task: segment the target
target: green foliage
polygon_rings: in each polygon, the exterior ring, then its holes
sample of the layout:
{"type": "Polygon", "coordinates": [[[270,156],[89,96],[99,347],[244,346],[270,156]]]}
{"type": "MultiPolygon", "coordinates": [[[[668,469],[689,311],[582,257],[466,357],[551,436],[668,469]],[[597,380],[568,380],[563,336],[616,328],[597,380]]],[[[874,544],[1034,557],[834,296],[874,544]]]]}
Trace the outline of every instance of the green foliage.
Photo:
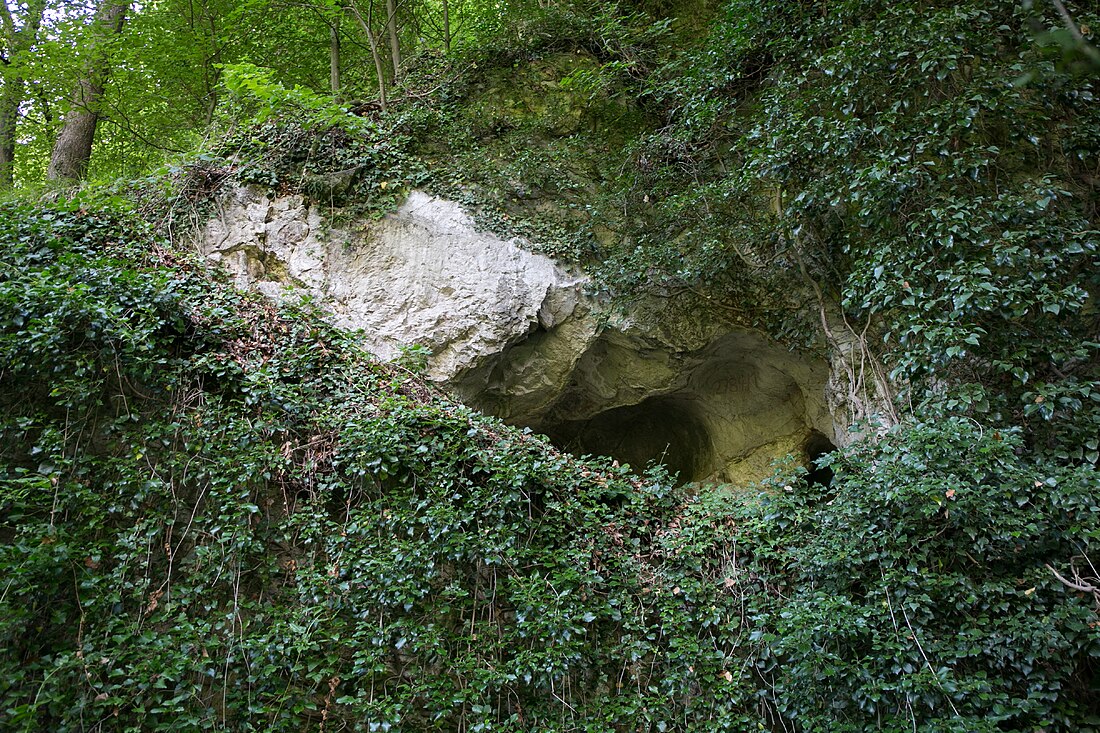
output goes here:
{"type": "Polygon", "coordinates": [[[401,347],[399,357],[394,361],[397,365],[417,375],[423,375],[427,370],[428,364],[432,353],[430,348],[420,344],[406,345],[401,347]]]}
{"type": "Polygon", "coordinates": [[[262,124],[274,117],[289,115],[301,121],[301,125],[307,130],[316,127],[338,127],[352,134],[363,132],[369,127],[369,123],[349,113],[347,108],[337,103],[329,96],[319,94],[299,85],[289,88],[274,79],[274,71],[249,63],[221,65],[223,83],[233,97],[235,115],[247,119],[255,124],[262,124]]]}
{"type": "MultiPolygon", "coordinates": [[[[1098,261],[1093,179],[1086,162],[1097,156],[1096,78],[1051,55],[1038,29],[1056,29],[1064,22],[1050,7],[1023,8],[1011,2],[876,5],[854,1],[831,4],[825,14],[790,4],[730,3],[704,45],[677,58],[652,80],[653,95],[670,117],[670,126],[637,147],[638,179],[652,191],[662,218],[684,220],[691,207],[712,213],[688,219],[691,236],[642,240],[642,259],[721,298],[739,283],[763,282],[771,292],[783,292],[781,278],[763,271],[787,270],[796,281],[810,276],[829,297],[839,298],[850,323],[868,323],[877,332],[907,404],[969,412],[994,422],[1052,415],[1057,405],[1077,411],[1056,429],[1030,420],[1031,438],[1063,457],[1100,428],[1092,386],[1098,380],[1094,299],[1098,261]],[[721,237],[699,236],[716,223],[724,228],[721,237]],[[1054,400],[1034,402],[1047,388],[1054,400]]],[[[1097,16],[1073,7],[1078,22],[1095,26],[1097,16]]]]}
{"type": "Polygon", "coordinates": [[[210,150],[184,157],[142,179],[127,182],[121,187],[147,219],[159,221],[166,231],[173,231],[173,224],[189,227],[229,185],[253,184],[265,187],[280,195],[301,194],[321,206],[323,211],[340,221],[359,221],[392,212],[413,187],[424,184],[429,174],[422,160],[410,152],[409,138],[402,131],[403,121],[386,120],[384,124],[352,114],[329,98],[298,87],[290,89],[272,81],[268,71],[251,67],[236,67],[228,72],[241,99],[232,111],[234,117],[221,121],[222,136],[210,150]]]}
{"type": "Polygon", "coordinates": [[[305,306],[269,304],[241,294],[126,219],[73,206],[49,209],[9,205],[0,210],[5,255],[0,267],[0,502],[0,564],[6,581],[0,612],[0,705],[14,729],[82,730],[98,719],[127,730],[299,730],[305,724],[368,730],[745,730],[797,726],[805,730],[895,730],[1094,729],[1091,660],[1098,647],[1094,598],[1072,590],[1045,565],[1083,587],[1100,582],[1088,563],[1100,529],[1094,466],[1052,465],[1026,454],[1020,430],[982,430],[966,419],[917,424],[833,459],[834,488],[805,485],[798,470],[779,475],[771,491],[755,498],[712,487],[690,497],[657,471],[641,479],[614,467],[581,463],[534,437],[435,396],[424,384],[373,361],[305,306]]]}
{"type": "MultiPolygon", "coordinates": [[[[622,6],[556,4],[536,12],[521,3],[464,9],[479,20],[456,37],[456,56],[425,54],[409,63],[405,95],[384,114],[362,104],[352,117],[321,89],[324,67],[300,41],[309,35],[308,12],[224,62],[271,57],[275,69],[213,65],[213,55],[194,48],[195,69],[228,69],[227,87],[238,96],[219,149],[175,169],[167,194],[156,178],[140,189],[194,206],[228,180],[299,193],[350,216],[383,214],[409,187],[428,184],[477,208],[483,223],[594,267],[604,288],[708,303],[781,339],[808,345],[817,339],[820,310],[830,308],[885,361],[899,390],[902,425],[825,459],[836,474],[831,486],[807,484],[802,469],[785,469],[761,493],[699,487],[693,496],[657,472],[643,478],[559,453],[540,440],[439,397],[416,378],[425,354],[410,346],[396,366],[375,363],[304,304],[274,306],[237,291],[121,214],[91,213],[96,196],[53,207],[0,206],[0,718],[13,730],[1091,731],[1100,729],[1096,660],[1100,292],[1094,162],[1100,149],[1094,72],[1054,8],[1013,2],[873,3],[847,0],[826,5],[730,0],[697,46],[671,44],[668,26],[622,6]]],[[[245,4],[236,33],[256,26],[262,4],[245,4]]],[[[1100,27],[1091,9],[1067,4],[1082,27],[1100,27]]]]}
{"type": "Polygon", "coordinates": [[[746,719],[743,684],[727,681],[728,654],[715,644],[716,623],[735,603],[713,582],[655,568],[654,532],[680,501],[660,473],[643,482],[620,469],[582,464],[533,437],[446,401],[360,353],[352,338],[289,306],[276,307],[242,296],[122,219],[85,212],[9,206],[2,211],[5,252],[0,289],[0,345],[6,365],[0,407],[0,482],[4,504],[0,559],[6,582],[0,625],[0,708],[15,729],[83,730],[94,719],[132,730],[231,729],[298,730],[307,723],[367,730],[492,729],[737,729],[746,719]],[[704,604],[711,622],[695,628],[695,604],[704,604]],[[709,692],[715,686],[735,694],[716,706],[709,692]],[[664,654],[670,636],[676,639],[674,656],[664,654]]]}
{"type": "Polygon", "coordinates": [[[744,541],[763,540],[755,560],[790,582],[782,599],[770,606],[755,637],[768,647],[763,661],[773,681],[768,695],[779,712],[806,730],[940,730],[944,731],[1047,730],[1098,730],[1094,659],[1100,652],[1094,594],[1083,596],[1057,579],[1050,566],[1069,579],[1076,568],[1095,576],[1087,562],[1100,532],[1097,472],[1093,466],[1058,467],[1023,456],[1020,432],[984,430],[969,420],[958,418],[936,423],[918,423],[830,460],[836,474],[835,491],[808,492],[794,484],[763,502],[756,526],[747,526],[744,541]]]}

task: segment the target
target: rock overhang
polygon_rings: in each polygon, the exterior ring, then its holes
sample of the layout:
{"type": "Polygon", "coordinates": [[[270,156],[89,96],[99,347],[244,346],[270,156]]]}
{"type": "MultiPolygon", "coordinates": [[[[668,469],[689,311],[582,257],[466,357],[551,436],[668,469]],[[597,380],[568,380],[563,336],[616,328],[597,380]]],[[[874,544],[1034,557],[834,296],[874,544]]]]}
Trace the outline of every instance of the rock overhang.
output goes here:
{"type": "Polygon", "coordinates": [[[361,330],[367,348],[382,359],[396,359],[405,347],[416,345],[430,350],[426,375],[472,406],[546,434],[560,446],[579,453],[607,454],[641,469],[649,460],[663,463],[682,480],[746,483],[770,475],[772,460],[792,453],[807,461],[823,445],[838,442],[825,397],[830,368],[824,360],[786,350],[762,333],[653,298],[624,315],[613,315],[586,292],[587,277],[523,247],[524,242],[481,231],[458,204],[414,190],[396,211],[380,220],[346,228],[327,224],[320,209],[301,196],[271,196],[258,187],[241,187],[221,198],[218,212],[198,234],[200,251],[227,266],[241,284],[277,297],[301,290],[316,298],[340,326],[361,330]]]}

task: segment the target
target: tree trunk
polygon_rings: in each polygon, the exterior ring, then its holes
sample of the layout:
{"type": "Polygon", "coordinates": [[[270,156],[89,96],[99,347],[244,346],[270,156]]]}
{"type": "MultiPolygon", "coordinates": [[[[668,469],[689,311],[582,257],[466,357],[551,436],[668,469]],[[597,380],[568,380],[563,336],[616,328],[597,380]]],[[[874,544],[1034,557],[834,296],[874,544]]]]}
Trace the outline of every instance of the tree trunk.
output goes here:
{"type": "Polygon", "coordinates": [[[0,188],[7,189],[14,185],[14,174],[16,139],[16,130],[19,114],[19,107],[23,100],[24,82],[21,77],[6,78],[0,100],[0,188]]]}
{"type": "Polygon", "coordinates": [[[386,111],[387,103],[386,83],[378,40],[367,21],[363,17],[353,2],[347,6],[349,10],[357,20],[367,36],[376,72],[378,84],[380,105],[382,110],[386,111]]]}
{"type": "Polygon", "coordinates": [[[340,90],[340,68],[341,64],[340,55],[339,20],[338,15],[333,18],[330,27],[330,84],[331,90],[334,95],[338,94],[340,90]]]}
{"type": "Polygon", "coordinates": [[[445,56],[450,54],[450,43],[451,41],[450,26],[449,5],[448,0],[442,0],[444,47],[445,56]]]}
{"type": "Polygon", "coordinates": [[[51,180],[79,180],[85,176],[91,156],[99,114],[99,106],[109,73],[109,56],[106,49],[107,43],[121,32],[129,6],[129,0],[101,0],[93,22],[92,37],[90,41],[93,45],[89,61],[73,94],[72,107],[65,116],[62,129],[54,145],[46,177],[51,180]]]}
{"type": "Polygon", "coordinates": [[[14,19],[6,1],[0,5],[0,19],[2,23],[6,45],[4,63],[3,88],[0,92],[0,189],[8,189],[14,185],[14,176],[16,141],[16,133],[21,105],[24,100],[25,80],[20,67],[25,57],[35,44],[47,0],[34,0],[28,4],[22,26],[17,31],[14,19]]]}
{"type": "Polygon", "coordinates": [[[386,0],[387,21],[386,22],[390,45],[393,68],[393,80],[395,84],[401,79],[401,58],[399,40],[397,29],[397,24],[396,9],[394,0],[386,0]]]}

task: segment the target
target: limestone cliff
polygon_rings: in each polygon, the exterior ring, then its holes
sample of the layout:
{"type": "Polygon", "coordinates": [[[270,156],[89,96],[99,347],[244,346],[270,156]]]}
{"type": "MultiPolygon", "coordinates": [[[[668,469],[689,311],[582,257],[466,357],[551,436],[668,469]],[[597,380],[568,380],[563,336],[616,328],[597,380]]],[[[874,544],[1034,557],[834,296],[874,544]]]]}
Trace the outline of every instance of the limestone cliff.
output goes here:
{"type": "Polygon", "coordinates": [[[823,360],[786,350],[761,333],[741,327],[685,304],[653,298],[625,316],[613,314],[585,290],[588,278],[524,247],[524,242],[481,231],[458,204],[414,190],[396,211],[376,222],[330,227],[318,209],[301,196],[272,196],[257,188],[241,187],[220,198],[218,212],[201,231],[198,245],[205,254],[224,263],[241,283],[275,297],[315,296],[341,326],[362,330],[366,347],[385,360],[399,356],[403,347],[420,346],[430,351],[426,374],[472,406],[546,434],[574,452],[609,454],[638,468],[659,460],[684,480],[755,481],[771,473],[771,461],[792,454],[804,461],[843,440],[827,407],[828,364],[823,360]]]}

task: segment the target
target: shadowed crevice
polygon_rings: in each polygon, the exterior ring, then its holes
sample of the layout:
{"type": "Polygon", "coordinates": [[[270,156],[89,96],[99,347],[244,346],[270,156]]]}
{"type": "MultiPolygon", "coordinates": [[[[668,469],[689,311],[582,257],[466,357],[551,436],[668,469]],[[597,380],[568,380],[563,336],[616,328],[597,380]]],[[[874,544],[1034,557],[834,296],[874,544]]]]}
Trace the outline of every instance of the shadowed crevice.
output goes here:
{"type": "Polygon", "coordinates": [[[805,443],[804,450],[805,465],[808,471],[807,479],[809,483],[821,485],[826,487],[830,486],[834,476],[833,470],[828,467],[819,467],[815,465],[818,459],[836,450],[836,446],[823,434],[815,430],[810,433],[805,443]]]}
{"type": "Polygon", "coordinates": [[[714,472],[714,452],[711,437],[692,400],[674,396],[656,396],[645,399],[640,404],[614,408],[600,413],[589,419],[568,421],[546,427],[546,433],[556,445],[576,454],[595,454],[608,455],[640,472],[653,462],[664,465],[680,483],[702,479],[714,472]]]}

